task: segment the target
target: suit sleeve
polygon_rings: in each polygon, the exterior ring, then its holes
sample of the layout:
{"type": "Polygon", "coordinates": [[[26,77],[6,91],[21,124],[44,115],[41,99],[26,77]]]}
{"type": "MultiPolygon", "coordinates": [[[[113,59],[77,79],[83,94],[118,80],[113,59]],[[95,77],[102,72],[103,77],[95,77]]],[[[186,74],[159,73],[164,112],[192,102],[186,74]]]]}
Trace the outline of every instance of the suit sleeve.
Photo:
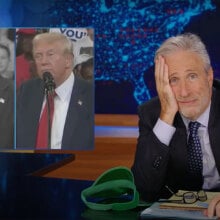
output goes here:
{"type": "Polygon", "coordinates": [[[14,90],[13,83],[10,81],[5,79],[0,79],[1,80],[2,80],[3,88],[1,88],[1,93],[0,97],[2,101],[0,104],[0,113],[1,117],[0,126],[0,148],[4,149],[12,149],[14,145],[14,90]]]}
{"type": "Polygon", "coordinates": [[[169,160],[169,147],[159,141],[159,140],[153,132],[153,128],[160,114],[156,115],[151,112],[155,109],[151,108],[153,110],[147,111],[143,106],[138,108],[139,120],[139,135],[134,163],[133,162],[132,170],[137,188],[141,195],[144,200],[149,201],[153,201],[159,198],[160,192],[165,184],[166,180],[167,169],[169,160]]]}
{"type": "Polygon", "coordinates": [[[17,92],[17,115],[16,120],[17,118],[16,128],[17,126],[16,135],[16,147],[22,149],[22,148],[27,149],[34,149],[35,145],[37,129],[38,124],[41,110],[44,96],[43,85],[42,87],[42,82],[40,79],[36,78],[37,79],[32,79],[22,84],[17,92]]]}

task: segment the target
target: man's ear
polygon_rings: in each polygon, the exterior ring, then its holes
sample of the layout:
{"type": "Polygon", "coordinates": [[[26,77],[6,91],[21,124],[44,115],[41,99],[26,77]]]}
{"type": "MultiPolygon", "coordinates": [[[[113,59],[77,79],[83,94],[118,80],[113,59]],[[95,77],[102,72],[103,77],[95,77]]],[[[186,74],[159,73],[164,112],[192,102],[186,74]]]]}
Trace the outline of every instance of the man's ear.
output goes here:
{"type": "Polygon", "coordinates": [[[208,73],[208,80],[210,87],[212,87],[214,75],[213,76],[213,71],[212,67],[210,67],[208,73]]]}
{"type": "Polygon", "coordinates": [[[65,59],[66,57],[65,63],[66,61],[66,68],[72,68],[73,66],[73,60],[74,56],[69,54],[64,55],[66,56],[65,59]]]}

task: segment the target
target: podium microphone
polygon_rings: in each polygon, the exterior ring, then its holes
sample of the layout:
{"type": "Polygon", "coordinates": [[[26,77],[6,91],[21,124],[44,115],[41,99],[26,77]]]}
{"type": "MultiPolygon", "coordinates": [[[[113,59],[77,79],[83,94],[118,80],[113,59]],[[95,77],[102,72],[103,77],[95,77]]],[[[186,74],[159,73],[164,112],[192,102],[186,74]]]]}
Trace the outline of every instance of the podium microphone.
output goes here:
{"type": "Polygon", "coordinates": [[[54,98],[55,87],[56,87],[53,76],[52,75],[50,72],[44,72],[43,74],[44,90],[45,88],[46,101],[48,112],[47,110],[48,116],[48,136],[47,140],[48,138],[47,144],[48,142],[48,149],[52,148],[51,147],[51,127],[52,123],[51,112],[55,111],[52,109],[55,107],[53,107],[51,102],[54,98]]]}
{"type": "Polygon", "coordinates": [[[46,94],[49,92],[49,93],[53,93],[55,89],[56,85],[55,84],[54,79],[51,73],[49,72],[44,72],[43,75],[44,86],[46,94]]]}

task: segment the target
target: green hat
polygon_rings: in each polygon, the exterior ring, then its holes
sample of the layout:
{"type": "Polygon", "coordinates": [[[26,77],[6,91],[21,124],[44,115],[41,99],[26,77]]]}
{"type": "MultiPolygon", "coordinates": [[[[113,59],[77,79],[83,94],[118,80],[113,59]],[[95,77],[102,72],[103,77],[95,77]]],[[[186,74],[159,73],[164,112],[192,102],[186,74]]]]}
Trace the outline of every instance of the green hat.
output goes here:
{"type": "Polygon", "coordinates": [[[118,166],[120,167],[115,167],[110,169],[106,171],[100,176],[98,178],[91,186],[81,192],[81,198],[84,203],[90,208],[96,210],[126,210],[134,208],[138,205],[139,201],[139,195],[136,189],[134,182],[134,178],[131,170],[126,167],[118,166]]]}

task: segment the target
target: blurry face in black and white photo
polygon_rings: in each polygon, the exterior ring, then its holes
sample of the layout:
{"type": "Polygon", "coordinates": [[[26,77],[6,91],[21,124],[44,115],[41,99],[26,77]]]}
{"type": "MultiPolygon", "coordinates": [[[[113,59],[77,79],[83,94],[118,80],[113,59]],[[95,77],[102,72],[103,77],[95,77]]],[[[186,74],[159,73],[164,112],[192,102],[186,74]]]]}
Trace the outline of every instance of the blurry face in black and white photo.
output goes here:
{"type": "Polygon", "coordinates": [[[7,51],[3,48],[0,48],[0,73],[2,73],[6,71],[7,71],[7,70],[9,63],[9,55],[7,51]]]}

